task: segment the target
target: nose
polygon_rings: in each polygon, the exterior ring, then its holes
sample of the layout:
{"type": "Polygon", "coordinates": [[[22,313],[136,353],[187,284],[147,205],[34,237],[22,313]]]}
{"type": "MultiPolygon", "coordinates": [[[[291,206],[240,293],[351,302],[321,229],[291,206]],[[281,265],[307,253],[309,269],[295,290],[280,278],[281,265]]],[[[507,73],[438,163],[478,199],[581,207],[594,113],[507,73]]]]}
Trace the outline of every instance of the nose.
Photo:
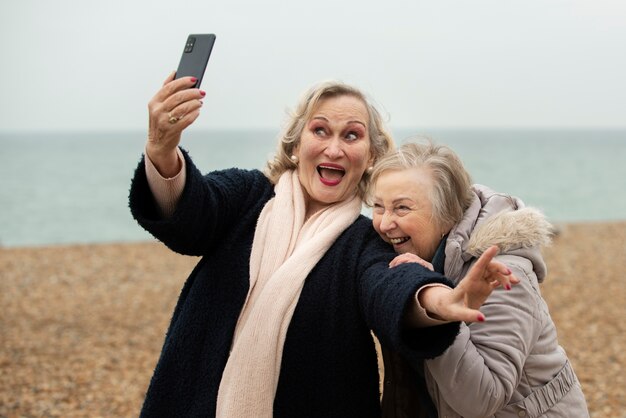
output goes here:
{"type": "Polygon", "coordinates": [[[343,144],[340,138],[336,135],[332,136],[327,143],[327,147],[325,148],[324,153],[328,158],[332,159],[336,159],[340,158],[343,154],[343,144]]]}
{"type": "Polygon", "coordinates": [[[392,212],[386,210],[381,216],[380,227],[381,232],[386,233],[392,230],[396,227],[395,218],[392,212]]]}

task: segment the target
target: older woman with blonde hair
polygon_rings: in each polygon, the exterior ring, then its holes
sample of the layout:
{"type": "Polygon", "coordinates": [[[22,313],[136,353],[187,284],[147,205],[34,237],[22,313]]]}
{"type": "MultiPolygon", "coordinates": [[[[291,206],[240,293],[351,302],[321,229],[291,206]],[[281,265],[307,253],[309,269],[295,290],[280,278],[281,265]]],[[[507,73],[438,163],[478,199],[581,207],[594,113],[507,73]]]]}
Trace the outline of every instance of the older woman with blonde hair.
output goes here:
{"type": "Polygon", "coordinates": [[[380,417],[376,354],[371,329],[387,344],[410,358],[417,359],[440,354],[456,338],[458,323],[418,328],[430,320],[420,309],[452,321],[476,321],[484,315],[476,310],[497,283],[514,284],[516,280],[502,263],[491,261],[496,249],[490,250],[455,290],[438,284],[451,284],[445,277],[414,264],[391,270],[387,268],[394,254],[371,227],[371,220],[361,215],[362,197],[369,178],[368,169],[393,145],[378,114],[362,92],[343,83],[331,82],[314,86],[304,97],[291,116],[277,152],[264,173],[258,170],[225,169],[202,175],[179,145],[182,131],[198,117],[204,92],[192,87],[196,81],[188,76],[177,80],[171,74],[149,104],[150,125],[144,154],[131,185],[130,206],[135,219],[149,232],[177,252],[202,257],[182,289],[141,413],[141,417],[219,417],[223,418],[318,417],[380,417]]]}
{"type": "Polygon", "coordinates": [[[461,326],[460,334],[442,356],[417,363],[383,346],[384,366],[387,374],[383,402],[384,417],[414,416],[468,417],[587,417],[588,413],[583,392],[565,352],[557,340],[556,328],[539,288],[546,275],[546,267],[540,249],[550,241],[551,226],[541,212],[525,205],[520,199],[494,191],[485,186],[471,184],[470,176],[457,156],[450,148],[427,141],[408,143],[379,160],[373,169],[369,201],[373,208],[373,225],[382,238],[400,254],[389,264],[393,269],[410,262],[419,263],[458,282],[486,250],[495,244],[500,249],[497,258],[522,281],[509,292],[497,289],[488,297],[482,309],[490,320],[461,326]],[[430,400],[424,397],[424,380],[437,412],[429,406],[430,400]]]}

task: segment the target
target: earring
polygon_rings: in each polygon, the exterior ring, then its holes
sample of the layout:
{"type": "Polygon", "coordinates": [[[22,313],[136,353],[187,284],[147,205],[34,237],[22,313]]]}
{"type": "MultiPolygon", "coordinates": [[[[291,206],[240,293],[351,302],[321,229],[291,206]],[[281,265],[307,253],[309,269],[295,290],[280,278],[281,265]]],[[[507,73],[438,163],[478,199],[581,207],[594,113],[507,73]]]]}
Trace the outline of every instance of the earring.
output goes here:
{"type": "Polygon", "coordinates": [[[298,164],[299,160],[299,158],[295,155],[291,155],[290,160],[296,165],[298,164]]]}
{"type": "Polygon", "coordinates": [[[371,166],[367,168],[366,171],[367,174],[370,175],[372,174],[374,168],[375,167],[371,166]]]}

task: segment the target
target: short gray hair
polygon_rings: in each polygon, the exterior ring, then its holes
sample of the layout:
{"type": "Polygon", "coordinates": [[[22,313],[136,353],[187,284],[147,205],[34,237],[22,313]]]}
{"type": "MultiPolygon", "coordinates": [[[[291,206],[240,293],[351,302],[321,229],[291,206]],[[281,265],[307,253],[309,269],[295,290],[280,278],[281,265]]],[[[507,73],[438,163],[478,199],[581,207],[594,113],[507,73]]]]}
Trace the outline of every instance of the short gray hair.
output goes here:
{"type": "MultiPolygon", "coordinates": [[[[290,158],[300,141],[303,130],[322,100],[329,98],[344,96],[350,96],[358,99],[364,103],[368,113],[368,128],[370,144],[370,152],[375,162],[394,147],[393,140],[386,128],[380,113],[368,99],[366,95],[357,88],[338,81],[327,81],[315,85],[304,94],[294,111],[290,113],[286,127],[279,137],[279,143],[275,155],[272,160],[268,161],[264,174],[269,178],[272,183],[276,184],[279,178],[285,171],[296,169],[296,165],[290,158]]],[[[361,179],[358,192],[360,197],[364,198],[369,183],[370,173],[366,172],[361,179]]]]}
{"type": "Polygon", "coordinates": [[[463,217],[465,211],[470,206],[473,196],[471,189],[472,182],[471,177],[464,167],[458,155],[450,148],[444,145],[436,145],[429,139],[421,139],[421,142],[407,142],[398,149],[381,158],[375,166],[371,175],[371,181],[367,196],[367,204],[372,205],[373,186],[381,175],[386,172],[416,168],[425,168],[430,171],[433,182],[433,187],[429,196],[432,207],[433,221],[442,228],[449,229],[459,222],[463,217]]]}

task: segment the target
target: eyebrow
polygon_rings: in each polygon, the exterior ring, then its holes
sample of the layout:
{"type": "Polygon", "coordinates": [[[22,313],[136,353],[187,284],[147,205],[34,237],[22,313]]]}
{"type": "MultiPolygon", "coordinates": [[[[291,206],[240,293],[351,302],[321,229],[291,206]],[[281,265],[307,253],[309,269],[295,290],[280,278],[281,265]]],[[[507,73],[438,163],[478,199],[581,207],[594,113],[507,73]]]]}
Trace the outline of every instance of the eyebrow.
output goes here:
{"type": "MultiPolygon", "coordinates": [[[[404,201],[408,201],[414,204],[418,204],[416,203],[418,202],[411,198],[402,196],[403,197],[400,197],[393,199],[391,203],[394,204],[396,204],[404,201]]],[[[383,200],[378,196],[374,196],[373,198],[376,204],[383,200]]]]}
{"type": "MultiPolygon", "coordinates": [[[[358,120],[350,120],[346,123],[349,124],[353,124],[353,123],[362,125],[363,127],[367,129],[367,125],[365,123],[358,120]]],[[[312,120],[322,120],[328,122],[330,121],[325,117],[323,116],[315,116],[310,119],[312,120]]]]}
{"type": "Polygon", "coordinates": [[[409,201],[413,203],[416,203],[415,200],[408,197],[398,197],[391,202],[395,204],[397,203],[405,201],[409,201]]]}

